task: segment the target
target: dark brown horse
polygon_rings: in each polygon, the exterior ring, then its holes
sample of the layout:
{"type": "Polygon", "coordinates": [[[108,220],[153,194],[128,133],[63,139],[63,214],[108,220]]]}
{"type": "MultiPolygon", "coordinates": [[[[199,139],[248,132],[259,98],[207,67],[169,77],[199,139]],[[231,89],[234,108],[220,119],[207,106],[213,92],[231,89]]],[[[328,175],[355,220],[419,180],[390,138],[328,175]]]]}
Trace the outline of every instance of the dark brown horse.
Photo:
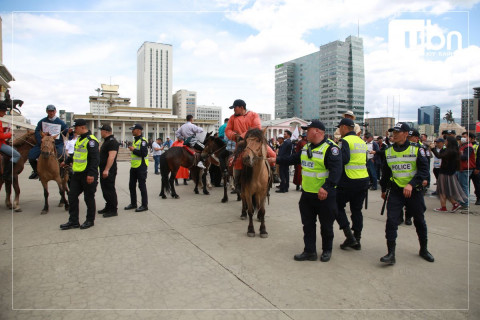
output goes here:
{"type": "Polygon", "coordinates": [[[201,174],[203,170],[196,165],[201,156],[200,153],[193,155],[183,147],[172,147],[160,156],[160,170],[162,179],[160,196],[164,199],[168,198],[164,192],[169,192],[172,196],[174,198],[178,199],[179,197],[175,190],[174,183],[175,178],[180,166],[190,169],[192,178],[193,178],[195,185],[194,191],[197,195],[199,193],[198,188],[199,181],[201,175],[203,186],[203,193],[208,195],[209,193],[206,187],[206,168],[202,176],[201,174]]]}
{"type": "MultiPolygon", "coordinates": [[[[21,212],[22,210],[19,204],[20,189],[18,179],[19,174],[23,171],[25,162],[28,160],[28,154],[30,150],[36,143],[35,132],[30,130],[23,135],[14,139],[13,143],[13,147],[20,153],[21,157],[19,161],[14,165],[12,173],[12,181],[4,180],[0,175],[0,190],[4,182],[5,184],[6,196],[5,203],[8,208],[16,211],[17,212],[21,212]],[[13,206],[11,201],[12,185],[15,192],[15,196],[13,206]]],[[[2,170],[6,159],[10,157],[4,155],[1,157],[2,163],[2,170]]]]}
{"type": "Polygon", "coordinates": [[[209,136],[204,140],[205,147],[202,153],[202,158],[210,158],[210,163],[214,165],[219,166],[222,173],[224,190],[224,196],[221,201],[223,203],[228,202],[227,184],[229,179],[228,165],[229,157],[232,153],[226,149],[226,144],[223,139],[217,137],[209,136]]]}
{"type": "Polygon", "coordinates": [[[49,193],[48,190],[48,181],[54,180],[57,182],[61,199],[58,205],[60,207],[65,205],[65,210],[68,210],[69,206],[68,202],[65,196],[66,191],[68,194],[68,187],[67,183],[68,179],[68,173],[64,168],[60,168],[58,160],[58,156],[56,151],[55,142],[57,135],[51,136],[47,133],[42,132],[41,153],[38,159],[37,171],[38,171],[39,178],[44,190],[44,197],[45,201],[43,211],[42,209],[41,214],[47,214],[49,209],[48,200],[49,193]]]}
{"type": "Polygon", "coordinates": [[[242,217],[246,217],[248,211],[249,221],[247,234],[250,238],[255,236],[255,232],[253,224],[253,216],[255,209],[258,211],[258,218],[261,223],[260,228],[260,237],[264,238],[268,237],[265,225],[265,204],[271,185],[271,171],[270,166],[267,160],[267,141],[263,131],[258,129],[250,129],[245,136],[245,148],[242,154],[243,167],[241,178],[242,217]]]}

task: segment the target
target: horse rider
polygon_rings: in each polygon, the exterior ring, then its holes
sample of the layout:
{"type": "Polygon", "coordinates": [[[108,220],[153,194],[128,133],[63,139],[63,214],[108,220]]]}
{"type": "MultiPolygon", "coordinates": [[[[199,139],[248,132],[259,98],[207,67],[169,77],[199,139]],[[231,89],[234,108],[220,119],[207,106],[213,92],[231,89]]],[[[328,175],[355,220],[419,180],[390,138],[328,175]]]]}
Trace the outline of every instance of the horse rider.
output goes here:
{"type": "Polygon", "coordinates": [[[424,213],[426,209],[422,187],[422,182],[427,180],[429,173],[428,168],[428,164],[425,151],[417,144],[411,144],[407,139],[410,129],[408,125],[402,122],[398,122],[394,127],[389,129],[389,133],[393,131],[393,139],[394,144],[388,147],[383,154],[383,173],[380,183],[382,190],[382,197],[385,201],[387,188],[391,189],[387,201],[387,218],[385,231],[387,243],[388,253],[379,260],[382,262],[391,265],[396,263],[395,255],[397,232],[400,219],[403,213],[403,206],[413,216],[414,222],[420,245],[419,255],[426,260],[430,262],[434,262],[434,257],[428,252],[427,245],[427,227],[424,216],[424,213]]]}
{"type": "Polygon", "coordinates": [[[32,168],[32,173],[29,177],[29,179],[34,179],[38,178],[37,169],[37,160],[40,155],[41,151],[40,147],[42,138],[41,136],[41,132],[48,132],[52,135],[59,134],[55,142],[56,149],[59,162],[62,162],[64,159],[63,155],[64,151],[64,141],[63,136],[66,136],[69,130],[67,126],[61,119],[56,116],[56,107],[53,105],[48,105],[46,108],[47,116],[39,121],[35,130],[35,135],[37,143],[30,151],[28,155],[29,162],[32,168]]]}
{"type": "Polygon", "coordinates": [[[346,239],[340,246],[341,250],[350,247],[356,250],[361,250],[360,240],[363,227],[363,220],[362,209],[369,184],[369,176],[366,165],[367,161],[367,145],[364,140],[357,136],[354,130],[354,123],[352,119],[347,118],[343,118],[338,125],[339,132],[342,138],[340,141],[343,167],[341,180],[338,185],[336,198],[338,209],[336,220],[343,231],[346,239]],[[350,225],[346,214],[345,207],[349,201],[350,206],[352,225],[352,229],[350,229],[350,225]],[[351,233],[353,228],[354,234],[351,233]]]}
{"type": "Polygon", "coordinates": [[[86,126],[87,122],[83,119],[76,119],[73,125],[75,132],[78,136],[75,146],[73,157],[68,157],[66,161],[61,163],[61,166],[72,163],[73,175],[70,182],[70,190],[68,194],[68,199],[70,204],[69,211],[69,219],[67,223],[60,225],[60,230],[67,230],[73,228],[87,229],[94,226],[95,215],[96,213],[95,194],[98,181],[99,151],[99,143],[97,139],[86,126]],[[79,197],[82,192],[84,193],[84,198],[87,208],[86,220],[81,226],[79,223],[79,197]]]}
{"type": "MultiPolygon", "coordinates": [[[[16,163],[20,160],[21,156],[20,153],[8,144],[7,145],[6,140],[12,138],[12,132],[7,128],[4,129],[1,120],[0,123],[0,151],[7,156],[11,157],[10,160],[4,162],[3,175],[3,180],[10,181],[12,180],[12,170],[16,163]]],[[[8,109],[8,105],[4,101],[0,101],[0,117],[4,117],[8,109]]]]}
{"type": "MultiPolygon", "coordinates": [[[[236,148],[239,146],[239,141],[243,140],[247,131],[254,128],[257,128],[261,130],[261,121],[259,115],[255,112],[246,110],[246,104],[244,100],[238,99],[237,98],[229,108],[234,110],[234,114],[229,119],[225,131],[225,135],[229,140],[237,142],[236,148]]],[[[235,192],[240,193],[240,176],[243,166],[241,157],[237,155],[234,165],[235,192]]],[[[271,165],[275,165],[276,154],[268,145],[267,147],[267,160],[271,165]]]]}
{"type": "Polygon", "coordinates": [[[336,187],[340,180],[342,173],[342,156],[339,148],[332,140],[325,138],[325,127],[323,123],[318,120],[314,120],[306,126],[302,126],[302,130],[307,130],[307,138],[308,142],[301,151],[290,156],[278,157],[276,162],[281,165],[302,164],[302,194],[299,203],[299,208],[303,225],[304,239],[304,249],[302,253],[294,256],[294,260],[299,261],[313,261],[317,260],[316,244],[316,221],[318,216],[320,223],[322,242],[322,253],[319,261],[325,262],[329,261],[331,257],[334,233],[333,226],[337,210],[336,195],[336,187]]]}
{"type": "MultiPolygon", "coordinates": [[[[203,129],[193,124],[193,115],[187,115],[186,120],[187,122],[180,127],[175,133],[177,138],[182,137],[184,140],[184,144],[190,146],[196,150],[201,151],[204,149],[204,145],[196,138],[196,134],[203,132],[203,129]]],[[[204,163],[200,160],[196,165],[200,168],[205,169],[204,163]]]]}
{"type": "Polygon", "coordinates": [[[135,209],[135,212],[142,212],[148,210],[148,197],[146,184],[148,165],[149,164],[148,157],[148,141],[142,136],[143,126],[139,124],[135,124],[134,126],[129,128],[132,132],[134,139],[132,145],[128,147],[131,152],[131,165],[129,181],[130,200],[130,204],[123,209],[128,210],[135,209]],[[140,207],[137,208],[137,197],[136,190],[137,180],[141,195],[142,203],[140,207]]]}

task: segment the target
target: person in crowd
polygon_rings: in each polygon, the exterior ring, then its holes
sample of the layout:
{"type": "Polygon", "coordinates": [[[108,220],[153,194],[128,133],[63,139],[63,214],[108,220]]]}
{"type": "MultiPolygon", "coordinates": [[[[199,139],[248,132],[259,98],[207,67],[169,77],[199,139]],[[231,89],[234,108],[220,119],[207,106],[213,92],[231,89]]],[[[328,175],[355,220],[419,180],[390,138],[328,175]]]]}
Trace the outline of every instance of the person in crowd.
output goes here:
{"type": "Polygon", "coordinates": [[[42,139],[41,132],[48,132],[54,135],[58,134],[58,135],[55,141],[57,156],[60,162],[64,161],[63,152],[64,154],[64,143],[63,136],[66,136],[69,131],[69,129],[65,123],[61,119],[56,116],[56,107],[53,105],[48,105],[46,108],[47,116],[38,122],[35,131],[35,135],[37,143],[29,152],[28,158],[30,164],[32,168],[32,172],[28,179],[38,179],[37,168],[37,160],[41,152],[40,148],[42,139]]]}
{"type": "Polygon", "coordinates": [[[458,179],[463,190],[467,197],[467,201],[460,204],[465,208],[468,207],[469,203],[468,199],[469,195],[469,182],[470,176],[473,172],[476,167],[476,163],[475,154],[473,147],[469,140],[467,132],[463,132],[461,137],[459,146],[460,158],[460,170],[456,172],[458,179]]]}
{"type": "MultiPolygon", "coordinates": [[[[343,114],[343,118],[351,119],[353,122],[356,118],[355,114],[350,110],[349,110],[343,114]]],[[[339,140],[341,137],[338,127],[332,136],[334,137],[327,135],[328,138],[333,140],[335,139],[339,140]]],[[[354,130],[356,135],[359,136],[361,136],[361,131],[362,133],[360,126],[357,124],[355,124],[354,130]]]]}
{"type": "Polygon", "coordinates": [[[388,253],[384,256],[380,258],[380,261],[389,265],[395,264],[396,260],[395,256],[397,232],[400,218],[403,214],[403,207],[405,207],[414,218],[414,222],[420,245],[419,255],[426,260],[430,262],[434,262],[434,258],[427,249],[427,227],[424,215],[426,208],[424,200],[424,195],[421,188],[423,180],[426,180],[429,174],[427,161],[424,149],[410,143],[407,138],[410,130],[409,126],[405,123],[399,122],[392,128],[388,130],[393,132],[393,145],[386,149],[384,155],[384,163],[381,182],[380,183],[382,190],[381,198],[385,199],[387,188],[391,189],[387,203],[387,218],[385,231],[387,243],[388,253]]]}
{"type": "Polygon", "coordinates": [[[478,149],[479,145],[477,141],[476,140],[476,135],[473,133],[469,133],[468,135],[474,151],[475,155],[475,161],[476,165],[472,172],[471,176],[470,174],[470,179],[471,179],[474,187],[474,191],[476,198],[475,206],[476,205],[480,205],[480,159],[478,156],[478,149]]]}
{"type": "MultiPolygon", "coordinates": [[[[439,175],[442,159],[435,156],[432,151],[433,159],[433,173],[436,179],[436,181],[438,181],[439,175]]],[[[444,152],[445,148],[445,140],[442,138],[438,138],[435,142],[435,150],[438,152],[436,153],[440,153],[444,152]]],[[[438,195],[437,191],[436,190],[431,194],[434,195],[438,195]]]]}
{"type": "Polygon", "coordinates": [[[377,143],[373,140],[373,135],[370,133],[366,133],[364,137],[367,145],[368,150],[367,157],[367,168],[370,179],[371,190],[377,190],[377,185],[378,181],[376,173],[374,158],[374,155],[379,151],[379,147],[377,143]]]}
{"type": "Polygon", "coordinates": [[[164,147],[164,151],[165,151],[172,147],[173,141],[169,139],[171,138],[167,137],[166,136],[166,140],[163,145],[164,147]]]}
{"type": "Polygon", "coordinates": [[[378,180],[382,179],[381,178],[382,164],[383,166],[381,154],[386,149],[388,145],[384,142],[384,140],[382,136],[378,136],[376,141],[379,148],[379,152],[374,153],[374,163],[376,171],[377,179],[378,180]]]}
{"type": "Polygon", "coordinates": [[[129,128],[132,132],[134,139],[134,143],[128,148],[131,152],[131,165],[129,181],[130,200],[130,204],[123,209],[127,210],[135,209],[135,212],[142,212],[148,210],[148,196],[146,183],[148,168],[148,151],[147,140],[142,136],[143,126],[139,124],[135,124],[134,126],[129,128]],[[136,192],[137,180],[141,195],[141,206],[137,208],[137,196],[136,192]]]}
{"type": "Polygon", "coordinates": [[[119,142],[114,138],[112,127],[108,125],[104,125],[100,128],[101,136],[105,140],[100,149],[100,162],[99,166],[100,172],[100,183],[104,200],[105,198],[105,207],[97,212],[103,215],[104,218],[112,217],[118,215],[118,201],[115,184],[117,173],[117,157],[119,149],[119,142]]]}
{"type": "MultiPolygon", "coordinates": [[[[13,173],[12,175],[13,168],[18,161],[20,160],[21,156],[19,152],[14,148],[9,145],[6,141],[12,137],[12,133],[9,128],[4,128],[2,123],[0,120],[0,152],[11,158],[7,159],[9,160],[4,159],[3,172],[2,178],[6,181],[12,181],[13,173]]],[[[8,109],[8,104],[4,101],[0,101],[0,118],[4,117],[8,109]]]]}
{"type": "Polygon", "coordinates": [[[368,148],[366,143],[354,133],[354,123],[352,119],[345,118],[340,121],[338,127],[342,138],[341,140],[342,176],[337,188],[336,202],[338,207],[336,218],[340,228],[344,233],[346,239],[340,246],[341,249],[353,248],[360,251],[361,247],[360,241],[363,228],[363,219],[362,208],[367,193],[370,180],[366,165],[368,148]],[[352,224],[352,230],[351,228],[346,214],[345,207],[349,201],[350,207],[352,224]]]}
{"type": "Polygon", "coordinates": [[[160,157],[163,152],[165,148],[165,147],[161,138],[159,137],[158,137],[155,142],[152,143],[153,154],[154,164],[154,171],[155,175],[159,175],[160,173],[159,169],[160,165],[160,157]]]}
{"type": "Polygon", "coordinates": [[[218,132],[219,139],[220,138],[226,142],[227,142],[225,135],[225,130],[227,126],[229,118],[225,118],[224,120],[224,124],[221,125],[218,132]]]}
{"type": "MultiPolygon", "coordinates": [[[[279,165],[280,185],[278,190],[275,191],[278,193],[284,193],[288,192],[290,175],[289,169],[289,165],[279,165]]],[[[289,157],[292,153],[291,131],[285,130],[283,136],[284,140],[280,147],[278,151],[277,157],[289,157]]]]}
{"type": "MultiPolygon", "coordinates": [[[[294,173],[293,182],[296,186],[296,191],[301,191],[302,177],[301,172],[302,174],[302,169],[301,164],[296,164],[294,173]]],[[[301,151],[307,142],[307,134],[303,132],[300,136],[301,138],[296,144],[294,152],[297,153],[301,151]]]]}
{"type": "MultiPolygon", "coordinates": [[[[186,119],[186,123],[181,126],[176,132],[177,140],[180,136],[183,139],[184,143],[201,152],[204,148],[204,145],[199,141],[196,135],[203,132],[203,129],[193,124],[193,115],[187,115],[186,119]]],[[[198,161],[197,165],[199,168],[206,169],[202,161],[198,161]]]]}
{"type": "Polygon", "coordinates": [[[331,259],[334,232],[333,227],[337,210],[336,197],[336,187],[340,180],[342,172],[342,157],[338,146],[332,141],[326,138],[324,124],[318,120],[314,120],[306,126],[302,126],[302,129],[307,131],[307,143],[301,151],[290,156],[280,157],[276,160],[278,164],[289,165],[302,164],[302,194],[299,202],[299,206],[304,235],[304,248],[303,252],[294,256],[294,260],[299,261],[313,261],[317,260],[316,239],[316,221],[319,217],[322,242],[322,253],[319,261],[326,262],[331,259]]]}
{"type": "Polygon", "coordinates": [[[66,230],[74,228],[86,229],[94,226],[95,215],[96,211],[95,196],[98,181],[99,151],[99,143],[97,139],[86,126],[87,122],[83,119],[76,119],[74,123],[75,132],[78,136],[73,157],[69,157],[59,165],[63,167],[67,164],[73,163],[72,167],[73,173],[70,184],[70,189],[68,194],[69,208],[69,219],[67,223],[60,225],[60,230],[66,230]],[[84,193],[84,198],[87,208],[86,220],[81,226],[79,223],[79,197],[82,192],[84,193]]]}
{"type": "MultiPolygon", "coordinates": [[[[183,184],[186,185],[188,185],[187,181],[189,177],[189,172],[188,168],[187,168],[180,166],[176,176],[175,179],[175,183],[178,187],[178,184],[179,186],[178,179],[182,179],[184,180],[183,184]]],[[[184,145],[184,141],[182,136],[178,136],[176,141],[172,144],[172,147],[181,147],[184,145]]]]}
{"type": "Polygon", "coordinates": [[[438,171],[437,186],[436,191],[440,199],[440,203],[441,207],[433,210],[437,212],[449,212],[449,211],[446,207],[446,200],[448,199],[452,204],[452,208],[450,212],[454,212],[461,208],[461,204],[458,202],[465,203],[467,196],[464,192],[458,180],[456,173],[460,168],[460,159],[459,148],[455,138],[451,136],[447,136],[446,146],[443,150],[437,151],[440,145],[437,139],[437,148],[430,149],[435,157],[441,160],[440,167],[438,171]]]}

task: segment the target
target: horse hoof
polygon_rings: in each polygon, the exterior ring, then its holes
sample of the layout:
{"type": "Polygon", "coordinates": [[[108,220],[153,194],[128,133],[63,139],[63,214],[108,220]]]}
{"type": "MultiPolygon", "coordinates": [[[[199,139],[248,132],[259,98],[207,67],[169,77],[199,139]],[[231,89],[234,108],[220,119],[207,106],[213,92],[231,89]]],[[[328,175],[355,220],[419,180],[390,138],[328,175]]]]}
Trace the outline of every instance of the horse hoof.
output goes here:
{"type": "Polygon", "coordinates": [[[179,199],[179,197],[180,196],[176,195],[171,196],[176,199],[179,199]]]}
{"type": "Polygon", "coordinates": [[[260,236],[262,238],[268,238],[268,233],[261,233],[260,236]]]}
{"type": "Polygon", "coordinates": [[[41,215],[47,214],[49,212],[45,210],[42,210],[41,213],[41,215]]]}
{"type": "Polygon", "coordinates": [[[228,198],[224,198],[220,201],[223,203],[224,203],[228,202],[228,198]]]}
{"type": "Polygon", "coordinates": [[[16,212],[20,212],[24,211],[20,208],[17,208],[13,210],[16,212]]]}
{"type": "Polygon", "coordinates": [[[64,207],[65,211],[68,211],[69,209],[69,205],[65,205],[64,207]]]}
{"type": "Polygon", "coordinates": [[[255,237],[255,233],[253,232],[254,233],[248,232],[247,233],[248,237],[255,237]]]}
{"type": "Polygon", "coordinates": [[[59,203],[58,206],[59,207],[63,207],[65,205],[63,203],[59,203]]]}
{"type": "Polygon", "coordinates": [[[161,199],[167,199],[167,196],[165,195],[160,196],[163,198],[161,199]]]}
{"type": "Polygon", "coordinates": [[[246,220],[247,218],[247,216],[246,215],[242,215],[240,218],[242,219],[240,220],[246,220]]]}
{"type": "Polygon", "coordinates": [[[206,190],[202,192],[206,195],[209,195],[210,193],[206,190]]]}
{"type": "Polygon", "coordinates": [[[198,190],[194,190],[195,194],[199,194],[199,191],[198,190]]]}

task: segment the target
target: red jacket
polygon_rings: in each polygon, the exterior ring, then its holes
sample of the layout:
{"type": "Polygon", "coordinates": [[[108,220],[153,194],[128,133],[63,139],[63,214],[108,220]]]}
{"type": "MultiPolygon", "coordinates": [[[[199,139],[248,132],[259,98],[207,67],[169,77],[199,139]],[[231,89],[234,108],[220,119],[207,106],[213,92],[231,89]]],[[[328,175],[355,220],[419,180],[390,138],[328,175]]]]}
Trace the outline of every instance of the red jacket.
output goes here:
{"type": "Polygon", "coordinates": [[[466,148],[470,147],[471,149],[470,155],[468,159],[466,160],[461,160],[460,163],[460,171],[469,170],[473,170],[476,168],[475,155],[472,144],[470,143],[464,143],[459,149],[461,157],[463,155],[466,148]]]}
{"type": "Polygon", "coordinates": [[[1,120],[0,122],[0,147],[4,144],[6,139],[10,139],[12,135],[12,133],[11,132],[5,133],[4,132],[3,126],[1,120]]]}
{"type": "Polygon", "coordinates": [[[232,115],[228,121],[227,126],[225,130],[225,134],[229,140],[236,141],[235,134],[239,134],[243,139],[246,133],[249,129],[257,128],[261,130],[261,122],[260,118],[257,113],[248,110],[245,114],[240,116],[232,115]]]}

